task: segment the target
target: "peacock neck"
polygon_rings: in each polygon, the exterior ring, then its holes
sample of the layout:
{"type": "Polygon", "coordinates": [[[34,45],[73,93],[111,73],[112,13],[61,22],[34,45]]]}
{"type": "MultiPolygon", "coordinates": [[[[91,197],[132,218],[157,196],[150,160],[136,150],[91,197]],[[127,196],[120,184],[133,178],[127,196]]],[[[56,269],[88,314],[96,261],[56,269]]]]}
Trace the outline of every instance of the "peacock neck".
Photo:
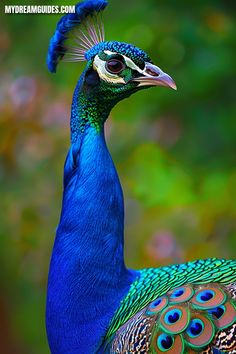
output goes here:
{"type": "Polygon", "coordinates": [[[104,124],[109,115],[110,111],[116,103],[114,100],[104,102],[101,96],[96,91],[92,90],[92,93],[90,90],[83,86],[84,78],[85,73],[83,73],[80,79],[77,84],[73,97],[71,113],[71,144],[75,143],[82,138],[83,138],[85,130],[89,127],[91,132],[93,130],[98,133],[103,132],[104,124]]]}
{"type": "MultiPolygon", "coordinates": [[[[71,335],[70,344],[73,348],[73,337],[75,341],[75,351],[69,353],[77,353],[80,347],[80,353],[90,353],[89,348],[95,348],[104,335],[111,320],[121,300],[128,291],[130,286],[138,274],[125,268],[123,247],[124,213],[123,193],[117,173],[105,142],[103,125],[109,113],[109,107],[101,115],[101,107],[96,107],[96,101],[92,99],[88,102],[80,91],[78,85],[75,91],[72,108],[71,123],[71,137],[72,143],[65,163],[64,180],[64,190],[61,217],[57,232],[51,263],[49,276],[47,313],[48,331],[52,330],[52,339],[54,335],[51,323],[63,332],[64,328],[69,328],[71,335]]],[[[67,352],[66,342],[64,348],[58,347],[53,352],[58,354],[67,352]]],[[[59,334],[65,336],[64,332],[59,334]]]]}

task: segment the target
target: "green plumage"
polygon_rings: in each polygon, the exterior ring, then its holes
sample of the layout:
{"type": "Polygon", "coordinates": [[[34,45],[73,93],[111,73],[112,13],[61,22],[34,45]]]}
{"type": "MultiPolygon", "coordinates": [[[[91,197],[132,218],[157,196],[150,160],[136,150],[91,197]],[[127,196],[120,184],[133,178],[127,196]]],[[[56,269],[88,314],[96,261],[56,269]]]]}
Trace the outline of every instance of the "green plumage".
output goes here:
{"type": "Polygon", "coordinates": [[[171,353],[175,354],[199,352],[204,353],[213,353],[213,347],[228,353],[235,353],[236,343],[236,261],[213,259],[208,259],[160,268],[143,269],[138,280],[132,284],[129,292],[120,305],[111,323],[106,337],[107,341],[104,352],[109,353],[171,353]]]}

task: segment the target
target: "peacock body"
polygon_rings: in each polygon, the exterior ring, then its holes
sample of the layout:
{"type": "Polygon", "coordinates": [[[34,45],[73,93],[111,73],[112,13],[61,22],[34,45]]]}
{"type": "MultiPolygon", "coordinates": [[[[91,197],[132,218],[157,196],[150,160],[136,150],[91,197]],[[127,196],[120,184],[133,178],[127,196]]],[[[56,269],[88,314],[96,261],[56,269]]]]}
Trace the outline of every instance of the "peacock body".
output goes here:
{"type": "Polygon", "coordinates": [[[124,206],[122,190],[116,170],[106,145],[104,133],[104,123],[115,104],[139,90],[153,86],[165,86],[176,88],[175,84],[169,75],[153,64],[145,52],[129,44],[117,42],[105,42],[103,26],[100,21],[100,14],[107,4],[104,0],[88,0],[76,5],[76,13],[65,15],[59,22],[50,43],[47,62],[50,71],[55,73],[58,61],[87,61],[87,65],[78,82],[74,93],[71,112],[71,145],[64,165],[64,188],[61,217],[57,231],[49,270],[46,318],[47,333],[51,354],[130,353],[236,353],[236,260],[213,259],[201,260],[154,269],[132,270],[126,268],[124,260],[124,206]]]}

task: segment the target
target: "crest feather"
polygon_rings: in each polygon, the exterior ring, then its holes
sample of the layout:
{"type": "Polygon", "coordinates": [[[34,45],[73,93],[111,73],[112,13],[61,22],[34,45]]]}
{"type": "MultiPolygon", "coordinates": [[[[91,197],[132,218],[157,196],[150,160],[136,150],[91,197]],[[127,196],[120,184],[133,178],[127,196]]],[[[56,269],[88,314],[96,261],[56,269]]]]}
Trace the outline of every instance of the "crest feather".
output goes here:
{"type": "Polygon", "coordinates": [[[82,61],[86,60],[84,54],[90,49],[97,44],[104,41],[104,29],[100,14],[104,10],[108,3],[106,0],[86,0],[75,5],[75,13],[68,14],[62,17],[59,21],[53,36],[50,41],[47,58],[47,65],[50,72],[56,72],[56,68],[59,61],[62,59],[66,61],[82,61]]]}

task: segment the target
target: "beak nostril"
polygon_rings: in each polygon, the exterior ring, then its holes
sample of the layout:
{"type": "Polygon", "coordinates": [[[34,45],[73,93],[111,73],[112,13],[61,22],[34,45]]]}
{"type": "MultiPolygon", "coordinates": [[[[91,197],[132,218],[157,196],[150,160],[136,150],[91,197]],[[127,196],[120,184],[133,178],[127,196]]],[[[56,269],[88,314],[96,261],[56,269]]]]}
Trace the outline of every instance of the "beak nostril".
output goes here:
{"type": "Polygon", "coordinates": [[[132,81],[137,82],[139,82],[138,87],[144,86],[165,86],[173,89],[176,90],[176,85],[172,78],[166,73],[164,72],[158,67],[150,63],[145,63],[145,67],[143,71],[141,72],[142,74],[141,76],[133,78],[132,81]]]}
{"type": "Polygon", "coordinates": [[[148,68],[147,67],[146,72],[148,75],[159,77],[158,76],[161,74],[159,72],[152,70],[154,69],[148,68]]]}

